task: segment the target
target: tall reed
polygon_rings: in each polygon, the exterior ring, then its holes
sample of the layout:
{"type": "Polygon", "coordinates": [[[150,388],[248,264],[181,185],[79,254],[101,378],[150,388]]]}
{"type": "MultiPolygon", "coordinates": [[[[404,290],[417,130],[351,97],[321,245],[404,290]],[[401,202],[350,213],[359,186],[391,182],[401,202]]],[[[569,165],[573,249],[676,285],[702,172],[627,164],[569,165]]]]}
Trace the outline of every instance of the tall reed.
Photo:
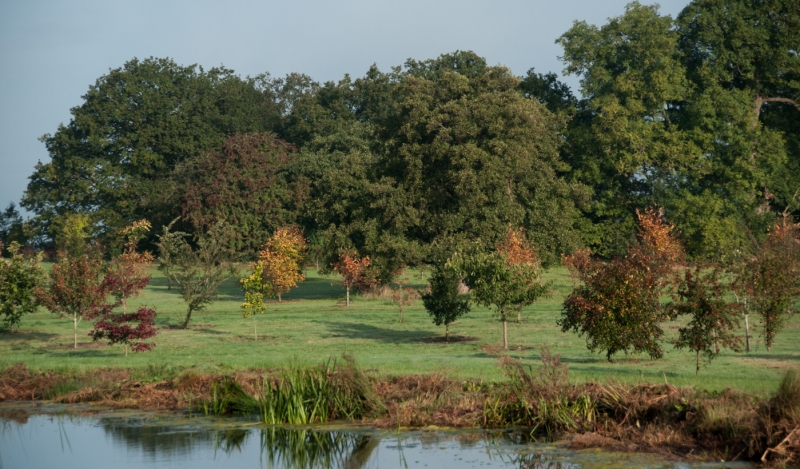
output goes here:
{"type": "Polygon", "coordinates": [[[258,402],[260,416],[265,423],[274,424],[286,423],[297,425],[315,423],[323,423],[331,419],[358,419],[385,411],[385,406],[375,394],[368,379],[357,367],[352,357],[346,355],[340,360],[330,360],[321,366],[302,368],[295,365],[283,371],[278,378],[265,379],[263,392],[258,402]]]}

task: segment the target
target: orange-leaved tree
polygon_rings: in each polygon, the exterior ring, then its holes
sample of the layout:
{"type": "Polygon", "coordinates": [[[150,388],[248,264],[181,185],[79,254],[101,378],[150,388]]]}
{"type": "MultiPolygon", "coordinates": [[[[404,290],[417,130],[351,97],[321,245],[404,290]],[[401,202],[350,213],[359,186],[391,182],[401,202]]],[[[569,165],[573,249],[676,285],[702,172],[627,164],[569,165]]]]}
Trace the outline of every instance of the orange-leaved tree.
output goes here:
{"type": "Polygon", "coordinates": [[[302,270],[307,244],[306,240],[299,228],[295,226],[278,228],[259,254],[259,261],[263,267],[262,278],[268,296],[276,296],[281,302],[281,295],[289,291],[292,287],[296,287],[297,283],[305,280],[302,270]]]}
{"type": "Polygon", "coordinates": [[[350,300],[350,292],[351,288],[367,289],[373,286],[377,283],[374,277],[370,275],[367,269],[370,264],[370,260],[369,255],[359,259],[357,252],[353,251],[343,251],[340,255],[339,261],[331,267],[342,276],[343,283],[346,289],[346,306],[349,306],[350,300]]]}
{"type": "MultiPolygon", "coordinates": [[[[508,263],[512,265],[537,267],[541,264],[534,248],[525,235],[523,228],[514,229],[510,227],[503,240],[497,246],[497,251],[503,254],[508,263]]],[[[522,306],[520,303],[517,307],[517,323],[521,322],[521,314],[522,306]]]]}
{"type": "Polygon", "coordinates": [[[565,263],[572,267],[581,282],[565,300],[561,317],[558,322],[564,333],[570,329],[587,338],[587,346],[591,351],[604,350],[609,361],[615,352],[646,352],[653,358],[660,358],[663,354],[661,343],[664,334],[659,323],[668,315],[658,298],[669,279],[674,267],[681,262],[683,251],[673,232],[673,226],[667,223],[661,210],[653,208],[637,214],[639,222],[639,232],[637,241],[630,244],[626,255],[606,262],[591,258],[588,251],[581,251],[565,263]]]}

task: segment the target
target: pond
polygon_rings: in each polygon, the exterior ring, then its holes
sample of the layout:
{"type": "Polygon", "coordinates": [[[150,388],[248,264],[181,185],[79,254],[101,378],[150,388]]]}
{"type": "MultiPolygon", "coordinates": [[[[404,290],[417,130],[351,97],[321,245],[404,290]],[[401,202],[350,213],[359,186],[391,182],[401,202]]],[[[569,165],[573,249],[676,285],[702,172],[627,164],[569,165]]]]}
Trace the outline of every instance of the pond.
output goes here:
{"type": "Polygon", "coordinates": [[[665,461],[653,455],[605,452],[598,450],[571,451],[558,444],[528,441],[521,432],[508,431],[490,432],[479,430],[426,430],[394,432],[330,425],[307,428],[266,426],[246,419],[216,418],[195,415],[116,411],[97,412],[96,408],[77,406],[38,406],[34,409],[7,405],[0,405],[0,469],[189,468],[360,469],[424,468],[441,469],[495,468],[544,469],[615,468],[681,468],[752,467],[746,464],[696,463],[665,461]]]}

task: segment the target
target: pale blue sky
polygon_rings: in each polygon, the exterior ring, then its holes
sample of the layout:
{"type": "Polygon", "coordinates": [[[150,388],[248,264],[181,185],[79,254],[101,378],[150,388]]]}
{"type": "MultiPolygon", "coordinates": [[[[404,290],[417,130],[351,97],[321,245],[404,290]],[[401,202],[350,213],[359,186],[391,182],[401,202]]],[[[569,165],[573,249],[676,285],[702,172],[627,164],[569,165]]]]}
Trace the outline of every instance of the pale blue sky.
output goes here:
{"type": "MultiPolygon", "coordinates": [[[[426,59],[457,50],[471,50],[486,58],[490,64],[504,64],[520,76],[533,66],[540,72],[561,71],[562,65],[557,58],[562,49],[553,43],[576,19],[602,25],[606,18],[621,15],[628,0],[497,0],[493,2],[473,0],[286,0],[281,2],[265,0],[137,0],[0,0],[0,210],[12,201],[18,204],[36,162],[50,159],[38,136],[56,131],[59,124],[70,122],[70,108],[81,104],[81,97],[99,76],[135,57],[170,57],[182,65],[199,64],[206,68],[223,65],[244,76],[268,72],[277,77],[292,72],[303,72],[320,81],[339,80],[345,73],[361,77],[374,62],[383,70],[403,63],[407,58],[426,59]]],[[[689,2],[685,0],[661,0],[661,13],[674,16],[689,2]]],[[[578,80],[571,78],[566,81],[575,88],[578,80]]]]}

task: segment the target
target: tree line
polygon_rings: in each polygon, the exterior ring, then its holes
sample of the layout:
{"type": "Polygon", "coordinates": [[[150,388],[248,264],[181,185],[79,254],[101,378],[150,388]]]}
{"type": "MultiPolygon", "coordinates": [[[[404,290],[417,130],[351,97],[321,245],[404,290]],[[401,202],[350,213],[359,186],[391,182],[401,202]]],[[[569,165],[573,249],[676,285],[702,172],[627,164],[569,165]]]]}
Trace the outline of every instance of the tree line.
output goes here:
{"type": "Polygon", "coordinates": [[[167,58],[134,59],[98,79],[72,113],[71,121],[42,138],[52,161],[37,164],[21,203],[34,216],[24,223],[11,205],[0,218],[2,240],[50,246],[71,214],[87,214],[91,233],[115,252],[123,248],[120,229],[135,220],[148,219],[157,231],[176,217],[182,232],[202,233],[221,220],[233,227],[231,247],[252,257],[278,227],[296,224],[306,233],[321,266],[328,269],[346,248],[371,258],[370,268],[385,282],[402,265],[432,264],[477,238],[488,248],[500,241],[509,226],[523,227],[547,266],[580,246],[606,258],[623,253],[636,232],[636,211],[659,205],[683,235],[690,259],[720,259],[752,247],[751,239],[763,240],[779,212],[787,207],[797,216],[800,163],[799,127],[800,7],[792,1],[700,0],[691,2],[675,19],[659,14],[657,7],[630,3],[623,14],[598,27],[578,21],[557,40],[564,48],[565,73],[580,76],[580,98],[552,73],[527,72],[522,78],[470,52],[454,52],[429,60],[411,60],[386,72],[372,66],[363,77],[319,84],[306,75],[239,77],[230,69],[180,65],[167,58]]]}

